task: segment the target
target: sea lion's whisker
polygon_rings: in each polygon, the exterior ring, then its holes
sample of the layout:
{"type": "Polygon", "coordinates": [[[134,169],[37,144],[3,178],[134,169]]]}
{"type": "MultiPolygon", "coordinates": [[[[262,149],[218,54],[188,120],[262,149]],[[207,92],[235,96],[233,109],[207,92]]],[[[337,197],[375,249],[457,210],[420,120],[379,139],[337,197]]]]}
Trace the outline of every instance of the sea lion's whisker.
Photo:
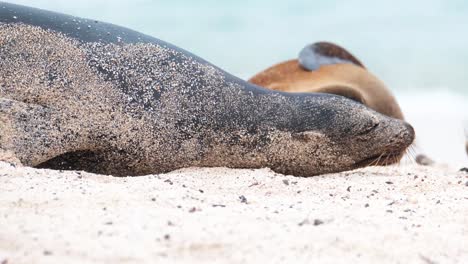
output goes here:
{"type": "Polygon", "coordinates": [[[416,153],[415,147],[412,147],[415,145],[411,145],[407,150],[408,155],[409,153],[409,158],[408,158],[411,163],[411,165],[417,165],[416,158],[417,154],[416,153]]]}
{"type": "Polygon", "coordinates": [[[408,147],[408,151],[409,151],[414,155],[412,156],[416,157],[418,152],[418,146],[416,144],[412,144],[408,147]]]}
{"type": "Polygon", "coordinates": [[[379,155],[379,157],[372,160],[369,164],[369,166],[373,166],[378,163],[378,161],[380,157],[379,155]]]}
{"type": "Polygon", "coordinates": [[[391,158],[391,156],[387,155],[386,155],[383,163],[382,164],[386,165],[390,164],[388,163],[391,158]]]}
{"type": "MultiPolygon", "coordinates": [[[[408,157],[405,159],[405,163],[406,162],[412,163],[413,155],[409,149],[406,149],[404,153],[403,157],[408,157]]],[[[404,158],[400,159],[400,163],[404,160],[402,159],[404,158]]]]}
{"type": "Polygon", "coordinates": [[[417,164],[416,159],[416,155],[415,153],[411,153],[411,157],[410,155],[409,161],[411,162],[411,165],[415,165],[417,164]]]}
{"type": "Polygon", "coordinates": [[[373,161],[375,162],[370,164],[373,164],[370,166],[374,166],[379,165],[379,163],[381,159],[385,154],[386,153],[382,153],[378,158],[373,161]]]}

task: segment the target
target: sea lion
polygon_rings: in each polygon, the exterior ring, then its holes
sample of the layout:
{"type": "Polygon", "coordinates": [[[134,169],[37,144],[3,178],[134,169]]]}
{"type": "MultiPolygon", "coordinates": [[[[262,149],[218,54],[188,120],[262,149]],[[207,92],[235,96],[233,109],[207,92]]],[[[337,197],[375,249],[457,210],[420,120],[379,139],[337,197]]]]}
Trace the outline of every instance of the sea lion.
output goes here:
{"type": "Polygon", "coordinates": [[[161,40],[115,25],[7,3],[0,3],[0,151],[14,154],[24,165],[44,168],[65,169],[77,169],[112,175],[139,175],[165,172],[189,166],[223,166],[235,168],[254,168],[269,167],[276,172],[301,176],[307,176],[353,169],[373,164],[390,164],[404,152],[414,139],[414,130],[408,123],[385,116],[347,98],[337,95],[285,93],[266,89],[237,78],[196,56],[161,40]]]}
{"type": "Polygon", "coordinates": [[[291,60],[277,64],[253,76],[249,81],[254,84],[275,90],[289,92],[318,92],[335,94],[347,97],[364,104],[378,112],[388,116],[400,119],[404,119],[402,112],[395,98],[382,82],[365,68],[363,64],[345,49],[335,44],[327,42],[319,42],[314,44],[308,45],[299,53],[299,58],[295,60],[291,60]]]}
{"type": "Polygon", "coordinates": [[[465,151],[468,156],[468,128],[466,128],[464,129],[465,139],[465,151]]]}

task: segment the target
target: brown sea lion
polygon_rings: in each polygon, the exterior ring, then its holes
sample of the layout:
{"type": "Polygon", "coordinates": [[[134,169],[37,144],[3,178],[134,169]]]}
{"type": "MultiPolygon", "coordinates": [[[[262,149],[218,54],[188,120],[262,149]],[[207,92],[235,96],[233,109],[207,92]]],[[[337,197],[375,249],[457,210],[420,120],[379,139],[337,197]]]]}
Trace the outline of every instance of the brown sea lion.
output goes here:
{"type": "Polygon", "coordinates": [[[386,86],[376,77],[365,68],[362,63],[346,50],[338,45],[326,42],[319,42],[306,46],[300,53],[298,59],[286,61],[273,66],[257,74],[250,79],[249,82],[268,88],[280,91],[301,93],[306,92],[327,93],[341,95],[362,103],[376,111],[391,117],[404,120],[402,112],[395,98],[386,86]]]}

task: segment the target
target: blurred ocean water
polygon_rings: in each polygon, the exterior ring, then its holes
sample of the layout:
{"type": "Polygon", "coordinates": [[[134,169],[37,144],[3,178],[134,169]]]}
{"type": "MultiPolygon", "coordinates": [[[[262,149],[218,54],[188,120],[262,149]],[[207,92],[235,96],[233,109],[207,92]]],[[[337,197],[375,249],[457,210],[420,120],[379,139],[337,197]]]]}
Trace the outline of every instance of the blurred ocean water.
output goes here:
{"type": "Polygon", "coordinates": [[[430,89],[446,88],[468,94],[468,0],[396,0],[392,1],[352,0],[317,1],[311,0],[246,0],[228,1],[206,0],[195,1],[189,0],[81,0],[77,1],[59,0],[10,0],[10,2],[23,4],[100,20],[126,26],[170,42],[194,53],[238,76],[246,78],[272,64],[286,59],[295,58],[302,47],[309,43],[321,40],[326,40],[336,42],[344,46],[357,56],[376,74],[394,89],[409,89],[419,87],[430,89]]]}
{"type": "Polygon", "coordinates": [[[409,121],[415,126],[418,137],[418,148],[441,161],[461,163],[468,161],[464,152],[463,128],[468,120],[468,0],[396,0],[392,1],[352,0],[333,0],[329,1],[307,0],[247,0],[227,1],[205,0],[84,0],[77,1],[59,0],[6,0],[12,3],[22,4],[104,21],[128,27],[167,41],[192,52],[241,78],[247,78],[267,67],[284,60],[295,58],[302,47],[309,43],[323,40],[335,42],[347,48],[394,91],[409,121]]]}

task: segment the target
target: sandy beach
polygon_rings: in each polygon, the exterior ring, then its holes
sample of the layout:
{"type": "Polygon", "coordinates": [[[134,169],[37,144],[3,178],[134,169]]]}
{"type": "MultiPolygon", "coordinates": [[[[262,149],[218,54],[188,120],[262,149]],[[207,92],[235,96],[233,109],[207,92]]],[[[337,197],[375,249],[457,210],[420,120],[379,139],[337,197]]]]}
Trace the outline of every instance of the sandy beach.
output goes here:
{"type": "Polygon", "coordinates": [[[309,263],[465,263],[468,259],[468,174],[456,168],[442,167],[431,168],[414,165],[369,168],[353,171],[307,178],[280,175],[266,169],[189,168],[166,174],[137,177],[114,177],[75,171],[64,172],[11,166],[0,162],[0,264],[23,263],[309,263]]]}
{"type": "Polygon", "coordinates": [[[468,263],[468,106],[467,50],[468,1],[395,1],[386,3],[371,1],[203,1],[107,1],[9,0],[0,2],[0,226],[0,264],[73,263],[419,263],[423,264],[468,263]],[[284,92],[301,92],[297,95],[267,91],[244,81],[272,66],[293,61],[282,75],[292,79],[257,84],[270,89],[281,86],[284,92]],[[304,176],[396,161],[407,153],[400,165],[367,168],[305,178],[279,174],[272,170],[304,176]],[[117,177],[86,172],[39,169],[6,163],[15,162],[46,168],[81,168],[95,172],[124,176],[117,177]],[[306,94],[315,81],[320,92],[336,92],[359,103],[338,96],[306,94]],[[23,4],[77,16],[73,17],[13,5],[23,4]],[[416,165],[416,155],[427,155],[430,166],[416,165]],[[192,165],[262,169],[199,168],[192,165]],[[132,177],[125,176],[165,172],[184,167],[169,173],[132,177]],[[323,67],[334,69],[312,78],[323,67]],[[374,113],[368,107],[395,119],[374,113]]]}

